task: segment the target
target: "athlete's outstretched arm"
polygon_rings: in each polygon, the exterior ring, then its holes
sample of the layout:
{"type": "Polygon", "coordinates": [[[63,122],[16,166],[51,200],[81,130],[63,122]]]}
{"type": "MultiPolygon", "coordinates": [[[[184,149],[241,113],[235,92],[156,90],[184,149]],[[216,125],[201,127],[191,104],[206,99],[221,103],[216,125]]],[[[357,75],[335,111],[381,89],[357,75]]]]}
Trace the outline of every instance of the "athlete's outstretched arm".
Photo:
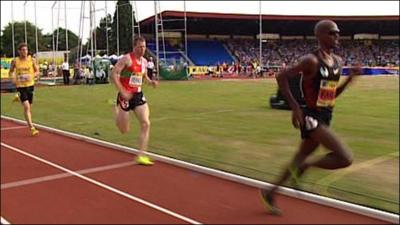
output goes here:
{"type": "Polygon", "coordinates": [[[318,62],[315,56],[310,54],[305,56],[300,59],[298,63],[297,63],[292,66],[290,66],[279,73],[276,78],[279,86],[293,112],[292,115],[292,122],[295,127],[298,128],[304,123],[303,119],[303,115],[299,105],[293,96],[290,89],[289,84],[289,78],[296,76],[300,76],[301,72],[306,79],[315,75],[318,62]]]}

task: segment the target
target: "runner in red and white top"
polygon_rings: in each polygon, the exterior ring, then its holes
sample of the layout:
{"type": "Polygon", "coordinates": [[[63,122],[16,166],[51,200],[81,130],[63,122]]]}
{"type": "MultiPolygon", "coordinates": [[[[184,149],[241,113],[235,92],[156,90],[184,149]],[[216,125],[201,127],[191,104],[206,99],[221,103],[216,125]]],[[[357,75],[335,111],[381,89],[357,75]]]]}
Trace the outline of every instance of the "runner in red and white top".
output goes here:
{"type": "Polygon", "coordinates": [[[147,149],[150,131],[149,108],[142,91],[142,87],[143,81],[146,81],[154,87],[158,86],[158,82],[149,78],[147,74],[147,60],[143,57],[146,50],[146,43],[145,39],[141,37],[136,37],[133,42],[134,48],[133,52],[124,55],[116,64],[112,73],[112,79],[118,91],[117,102],[115,109],[115,118],[117,126],[122,133],[127,133],[129,130],[129,111],[134,111],[136,116],[139,121],[141,128],[139,139],[139,148],[140,152],[136,160],[138,164],[145,165],[152,165],[153,163],[149,157],[144,154],[147,149]]]}

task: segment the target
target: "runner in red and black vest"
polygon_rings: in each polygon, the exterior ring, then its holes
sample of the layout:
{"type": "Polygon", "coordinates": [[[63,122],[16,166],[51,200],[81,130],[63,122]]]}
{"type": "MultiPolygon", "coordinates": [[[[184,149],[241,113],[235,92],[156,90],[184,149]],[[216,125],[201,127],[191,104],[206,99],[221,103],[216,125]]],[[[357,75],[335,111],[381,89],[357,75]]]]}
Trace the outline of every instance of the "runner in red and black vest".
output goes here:
{"type": "Polygon", "coordinates": [[[159,84],[157,81],[149,79],[147,72],[147,60],[143,57],[146,50],[146,43],[145,39],[141,37],[136,37],[133,42],[134,49],[133,52],[126,54],[118,61],[113,69],[112,78],[117,89],[118,90],[117,103],[115,110],[116,116],[115,114],[116,125],[122,133],[127,133],[129,130],[129,112],[133,110],[140,124],[141,130],[139,138],[139,148],[140,152],[136,159],[136,163],[143,165],[152,165],[153,163],[151,159],[145,154],[148,144],[150,131],[149,108],[142,91],[142,84],[144,80],[155,87],[159,84]]]}
{"type": "Polygon", "coordinates": [[[275,204],[274,198],[277,188],[290,178],[297,185],[300,178],[308,168],[313,167],[332,170],[347,167],[351,165],[353,160],[352,153],[349,148],[342,143],[329,127],[336,98],[340,95],[355,76],[361,74],[361,69],[358,65],[351,68],[350,74],[346,80],[340,84],[339,83],[343,63],[340,57],[332,53],[332,50],[339,46],[339,30],[337,24],[330,20],[322,20],[317,23],[314,28],[314,32],[319,44],[319,48],[315,51],[300,58],[299,62],[283,70],[277,77],[278,84],[283,93],[286,97],[292,110],[292,122],[295,127],[300,129],[302,140],[298,151],[293,160],[276,183],[271,189],[262,189],[261,194],[264,202],[268,210],[274,214],[279,214],[280,210],[275,204]],[[300,76],[302,73],[302,89],[306,103],[306,107],[302,109],[296,101],[291,92],[287,80],[294,76],[300,76]],[[308,158],[320,145],[331,151],[320,158],[312,160],[308,158]]]}

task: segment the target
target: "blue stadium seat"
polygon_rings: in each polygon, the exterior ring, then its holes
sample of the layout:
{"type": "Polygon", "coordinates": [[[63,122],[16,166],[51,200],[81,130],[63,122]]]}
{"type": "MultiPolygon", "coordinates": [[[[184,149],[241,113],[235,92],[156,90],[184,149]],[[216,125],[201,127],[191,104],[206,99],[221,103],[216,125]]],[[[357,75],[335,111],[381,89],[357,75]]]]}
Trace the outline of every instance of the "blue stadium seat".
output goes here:
{"type": "Polygon", "coordinates": [[[193,41],[188,41],[188,57],[192,60],[195,65],[203,66],[210,65],[215,65],[219,63],[221,64],[224,62],[231,64],[234,60],[224,47],[222,43],[218,41],[195,41],[191,40],[193,41]]]}

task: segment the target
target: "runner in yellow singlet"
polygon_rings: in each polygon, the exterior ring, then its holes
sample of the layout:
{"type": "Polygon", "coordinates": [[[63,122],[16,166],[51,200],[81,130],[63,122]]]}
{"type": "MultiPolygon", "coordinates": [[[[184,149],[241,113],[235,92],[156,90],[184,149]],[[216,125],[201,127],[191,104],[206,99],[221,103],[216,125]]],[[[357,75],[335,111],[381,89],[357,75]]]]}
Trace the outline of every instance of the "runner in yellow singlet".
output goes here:
{"type": "Polygon", "coordinates": [[[9,76],[12,77],[15,84],[19,93],[14,100],[20,100],[24,108],[24,115],[30,129],[32,137],[33,136],[39,135],[39,131],[33,126],[31,109],[32,107],[33,97],[35,78],[38,77],[39,70],[35,59],[28,55],[28,47],[26,43],[20,43],[18,46],[18,50],[19,56],[12,61],[9,73],[9,76]]]}

